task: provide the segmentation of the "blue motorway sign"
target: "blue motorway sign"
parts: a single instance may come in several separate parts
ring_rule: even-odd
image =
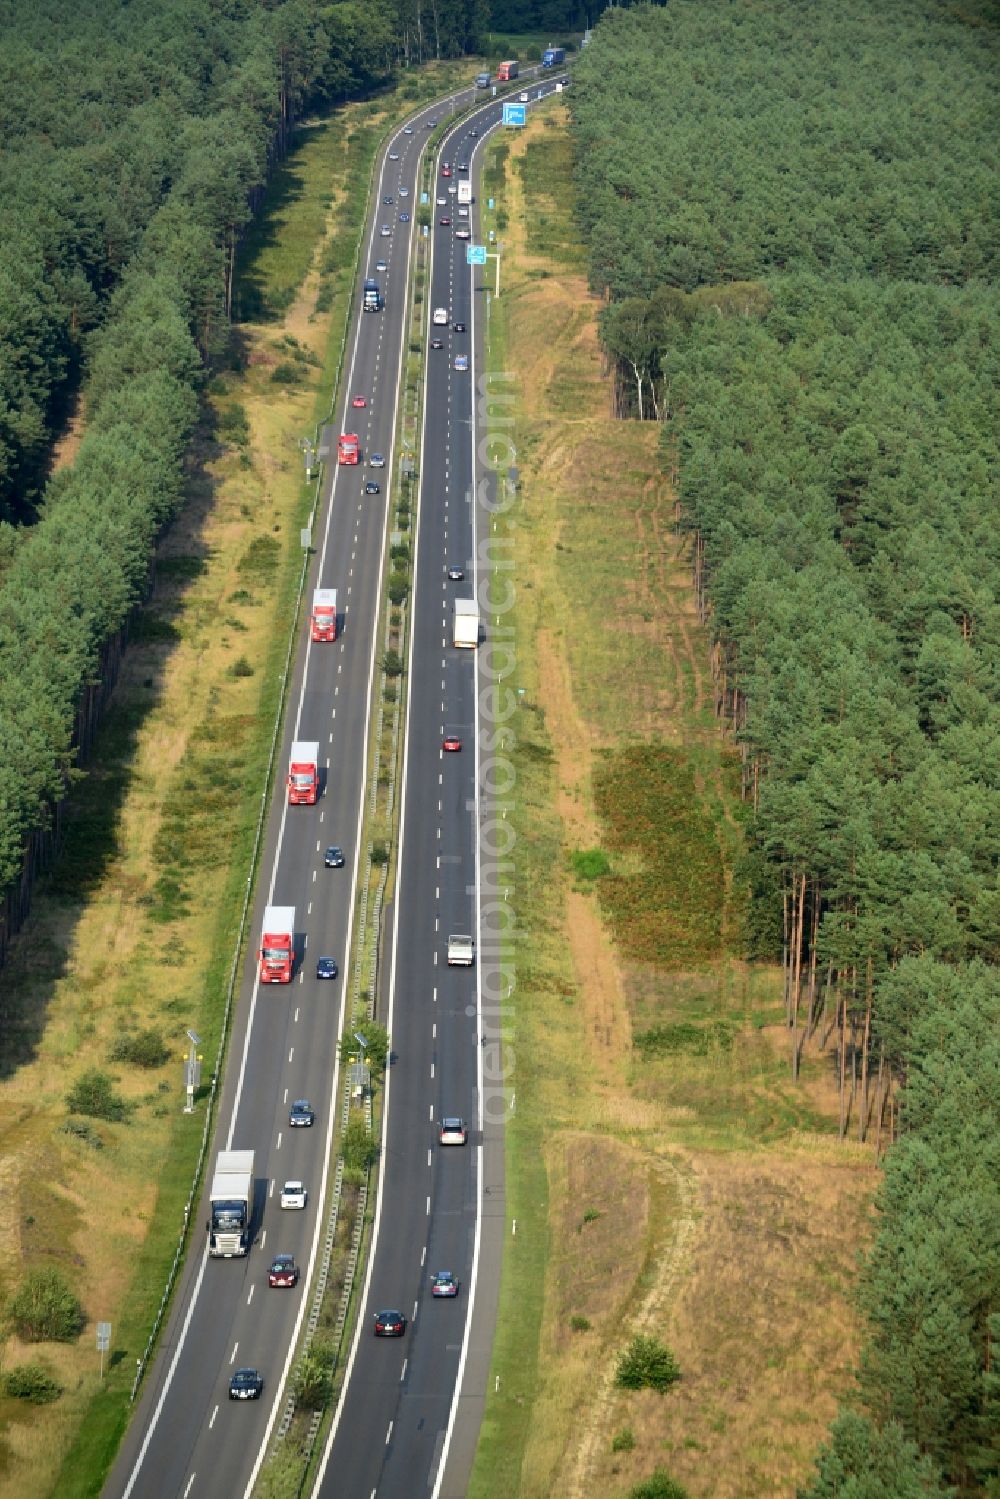
[[[503,115],[502,122],[504,126],[512,126],[523,127],[526,122],[526,107],[523,103],[505,102],[503,106]]]
[[[486,246],[480,245],[468,244],[466,248],[467,265],[485,265],[487,258]]]

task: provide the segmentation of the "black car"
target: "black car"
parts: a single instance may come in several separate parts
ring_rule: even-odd
[[[345,858],[342,849],[338,846],[331,846],[326,849],[324,857],[325,866],[328,868],[343,868],[345,865]]]
[[[336,979],[338,974],[338,969],[337,964],[334,958],[329,956],[321,956],[317,961],[316,975],[317,979],[328,980]]]
[[[289,1115],[289,1127],[310,1127],[314,1124],[315,1116],[314,1110],[308,1100],[296,1100],[291,1107]]]
[[[365,482],[364,490],[366,495],[376,495],[380,494],[380,486],[378,482],[373,480],[369,480]]]
[[[376,1313],[374,1319],[374,1337],[400,1337],[405,1334],[406,1326],[406,1318],[399,1310],[385,1310]]]
[[[260,1398],[263,1388],[263,1379],[259,1372],[252,1368],[238,1368],[231,1377],[229,1388],[229,1399],[234,1400],[256,1400]]]
[[[457,333],[465,333],[467,329],[466,323],[463,321],[455,321],[453,324],[453,331]]]
[[[385,195],[383,198],[383,204],[387,206],[393,206],[394,202],[394,198],[393,195]]]
[[[448,566],[447,576],[450,581],[463,581],[465,576],[464,569],[458,565]]]

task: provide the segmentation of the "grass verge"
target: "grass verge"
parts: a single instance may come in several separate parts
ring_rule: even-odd
[[[489,369],[514,377],[519,494],[510,529],[515,538],[517,687],[516,889],[519,931],[515,1026],[505,1061],[518,1104],[508,1133],[507,1190],[518,1236],[507,1242],[492,1377],[470,1494],[474,1497],[622,1494],[662,1467],[694,1497],[787,1494],[803,1476],[849,1376],[857,1339],[850,1290],[875,1175],[870,1152],[836,1145],[835,1081],[823,1054],[813,1053],[796,1084],[787,1077],[779,973],[741,961],[743,898],[736,876],[741,826],[734,755],[714,723],[709,638],[696,617],[684,544],[675,531],[675,497],[660,464],[657,426],[614,421],[572,214],[563,106],[555,102],[489,148],[481,195],[497,201],[486,223],[504,242],[502,297],[490,313]],[[662,1338],[680,1362],[681,1379],[667,1394],[617,1389],[613,1375],[619,1352],[637,1332]]]
[[[417,100],[446,88],[458,69],[444,64],[374,104],[349,107],[303,132],[279,188],[261,244],[266,263],[256,283],[264,321],[240,325],[238,370],[215,379],[192,466],[188,505],[159,549],[155,590],[141,614],[88,775],[77,787],[68,813],[66,853],[43,891],[2,975],[5,1026],[0,1068],[0,1283],[12,1291],[28,1263],[55,1263],[66,1272],[87,1313],[87,1324],[77,1344],[44,1344],[40,1352],[65,1392],[46,1407],[0,1397],[0,1494],[96,1494],[128,1418],[131,1385],[174,1257],[205,1119],[207,1081],[222,1041],[222,1017],[300,576],[299,531],[313,500],[300,478],[299,437],[329,408],[333,375],[351,305],[350,270],[366,204],[357,186],[385,125]],[[73,1078],[97,1067],[127,1102],[127,1122],[67,1121],[66,1092]],[[201,1034],[207,1080],[194,1115],[182,1114],[181,1066],[187,1026]],[[122,1038],[148,1030],[162,1034],[168,1062],[150,1070],[114,1058]],[[101,1382],[93,1332],[98,1318],[112,1322],[112,1345]],[[37,1357],[8,1335],[2,1353],[7,1366]]]

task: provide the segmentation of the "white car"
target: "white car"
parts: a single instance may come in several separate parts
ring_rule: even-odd
[[[458,208],[458,216],[461,218],[469,218],[469,211],[468,207],[464,205],[460,205]]]
[[[400,186],[398,190],[400,198],[406,198],[409,194],[408,188],[404,186]]]
[[[439,325],[447,326],[449,319],[449,315],[447,309],[439,307],[433,310],[432,321],[434,325]]]
[[[389,225],[383,224],[380,228],[380,233],[381,237],[389,237],[392,231]]]
[[[465,226],[461,226],[455,229],[455,238],[461,240],[470,240],[471,237],[469,228]]]
[[[463,1146],[467,1144],[468,1132],[464,1120],[458,1117],[447,1117],[442,1119],[439,1131],[439,1145],[444,1146]]]
[[[448,194],[454,196],[457,192],[457,187],[454,183],[450,183],[448,189]]]
[[[447,204],[447,198],[443,195],[439,195],[436,200],[438,206],[443,206]]]
[[[301,1181],[292,1180],[285,1183],[281,1191],[280,1200],[280,1208],[285,1209],[298,1210],[305,1209],[307,1204],[307,1190]]]
[[[404,134],[409,135],[413,135],[413,126],[405,126],[404,129]]]
[[[519,102],[526,103],[529,101],[529,95],[527,91],[522,91],[519,97]]]
[[[389,153],[388,159],[391,161],[399,161],[399,153],[393,151]]]

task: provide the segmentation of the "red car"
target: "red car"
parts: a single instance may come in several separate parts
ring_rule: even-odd
[[[443,1271],[435,1274],[432,1278],[432,1296],[436,1298],[440,1297],[449,1298],[457,1297],[459,1293],[459,1282],[451,1272]]]
[[[451,225],[451,220],[449,216],[441,216],[439,219],[439,226],[448,227]]]
[[[461,752],[462,744],[461,738],[455,735],[449,734],[444,737],[442,744],[442,750],[445,752]]]
[[[405,1334],[406,1326],[406,1318],[399,1310],[386,1310],[375,1313],[374,1322],[374,1337],[401,1337]]]
[[[447,162],[442,165],[442,177],[446,178],[450,178],[452,174],[450,166]]]
[[[367,403],[365,398],[362,396],[355,396],[352,401],[352,407],[356,409],[362,409],[366,408]]]
[[[299,1270],[292,1255],[280,1254],[273,1259],[268,1272],[268,1283],[270,1288],[292,1288],[297,1284],[299,1277]]]

